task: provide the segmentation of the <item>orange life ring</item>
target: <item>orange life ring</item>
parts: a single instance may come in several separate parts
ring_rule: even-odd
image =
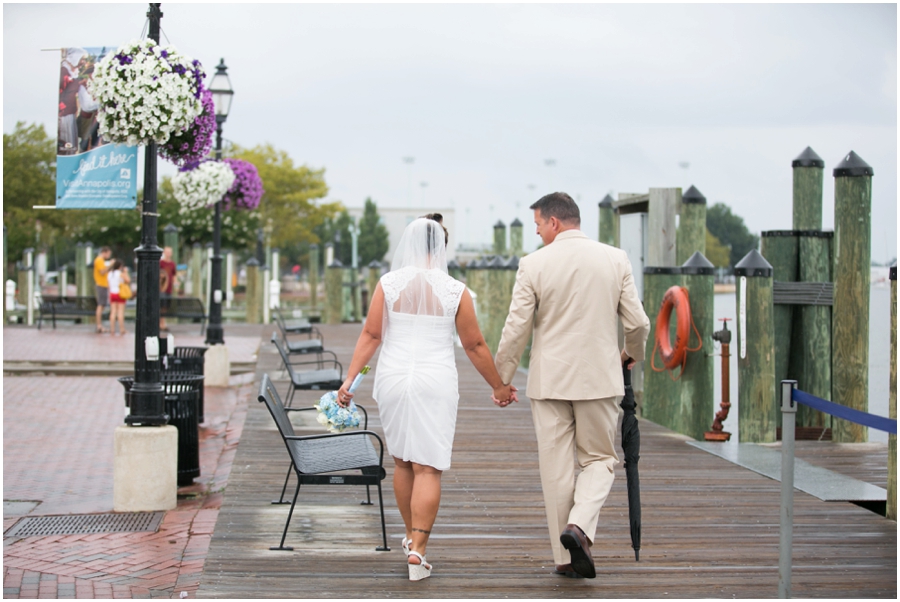
[[[662,300],[656,322],[655,343],[654,352],[651,356],[651,367],[658,372],[665,370],[671,371],[680,365],[683,371],[688,351],[699,351],[702,347],[702,342],[698,332],[697,337],[700,342],[697,348],[688,348],[691,327],[697,333],[691,314],[688,291],[682,286],[672,286],[666,292]],[[676,336],[674,346],[670,340],[670,317],[674,309],[677,319]],[[658,348],[664,368],[657,368],[653,361],[653,356]]]

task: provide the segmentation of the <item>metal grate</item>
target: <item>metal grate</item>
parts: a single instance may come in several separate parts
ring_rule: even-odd
[[[17,537],[84,534],[141,531],[157,531],[165,512],[145,512],[138,513],[74,515],[26,517],[16,523],[10,530],[5,533],[5,537]]]
[[[829,306],[833,305],[833,296],[834,284],[829,282],[785,282],[775,281],[773,285],[773,304],[802,305],[812,305]]]

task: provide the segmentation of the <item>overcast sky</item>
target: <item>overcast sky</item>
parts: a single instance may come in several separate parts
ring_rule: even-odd
[[[584,231],[596,237],[597,204],[606,193],[645,192],[651,187],[697,187],[711,203],[726,202],[755,231],[791,228],[791,160],[810,145],[825,161],[824,227],[833,228],[833,169],[851,149],[873,166],[873,260],[884,261],[897,255],[897,14],[895,5],[554,5],[529,4],[273,5],[162,3],[164,40],[203,63],[209,74],[224,56],[236,92],[224,137],[245,147],[270,142],[300,163],[325,168],[331,199],[359,207],[368,195],[383,206],[455,207],[461,241],[488,242],[495,220],[532,222],[527,206],[546,192],[563,189],[580,202]],[[44,48],[119,45],[142,35],[147,4],[61,5],[3,4],[3,130],[10,133],[17,121],[44,123],[55,137],[58,55]],[[526,249],[536,244],[533,228],[527,226]]]

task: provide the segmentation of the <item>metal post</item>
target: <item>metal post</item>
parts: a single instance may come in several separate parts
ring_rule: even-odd
[[[234,256],[232,251],[227,251],[225,257],[225,262],[226,270],[225,274],[224,293],[225,308],[231,309],[233,298],[233,285],[232,287],[234,268]]]
[[[59,294],[61,297],[65,297],[67,293],[67,279],[68,273],[67,268],[69,267],[65,264],[58,267],[59,271]]]
[[[169,420],[164,411],[164,391],[160,381],[159,334],[160,303],[159,290],[159,261],[163,252],[157,243],[157,144],[151,141],[145,148],[144,197],[142,204],[142,243],[135,251],[138,260],[137,271],[138,290],[136,315],[134,364],[135,380],[131,390],[131,412],[124,420],[129,426],[144,425],[165,425]],[[152,3],[148,12],[149,22],[149,37],[158,43],[160,35],[160,20],[162,16],[159,3]]]
[[[779,575],[778,594],[779,598],[789,598],[791,594],[792,545],[793,511],[794,468],[794,437],[797,408],[792,398],[792,393],[797,383],[793,380],[781,381],[782,442],[781,493],[779,551]]]
[[[191,290],[191,296],[198,298],[203,299],[202,290],[202,248],[199,242],[195,242],[191,248],[190,270]]]
[[[34,249],[28,248],[24,250],[25,258],[26,282],[26,289],[24,299],[24,304],[26,307],[26,325],[33,325],[34,319],[34,302],[35,280]]]

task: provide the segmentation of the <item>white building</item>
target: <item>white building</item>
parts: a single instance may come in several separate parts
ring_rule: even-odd
[[[456,248],[459,240],[457,227],[455,219],[455,210],[451,208],[432,207],[424,208],[394,208],[378,205],[377,210],[382,222],[388,230],[389,236],[389,247],[384,260],[390,262],[397,247],[403,232],[408,224],[417,218],[430,213],[440,213],[443,217],[443,224],[449,232],[449,241],[447,251],[447,260],[456,258]],[[348,207],[347,210],[350,215],[358,224],[365,210],[361,207]]]

